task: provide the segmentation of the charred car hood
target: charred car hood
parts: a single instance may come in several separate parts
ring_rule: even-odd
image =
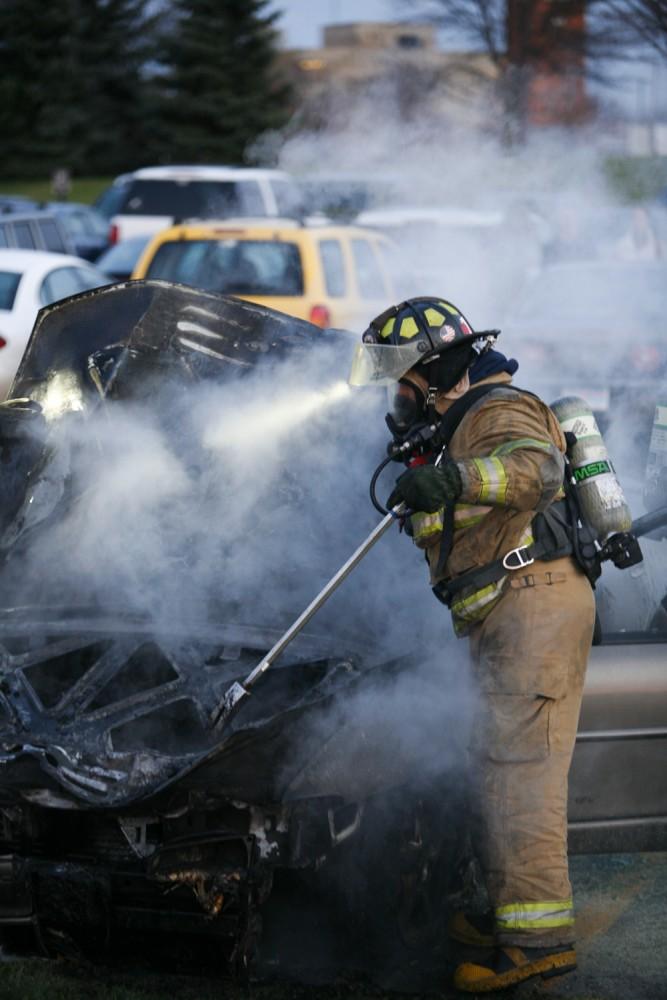
[[[195,387],[238,382],[258,364],[303,355],[334,333],[250,303],[163,282],[130,282],[86,293],[42,310],[14,381],[10,400],[0,406],[0,436],[5,470],[0,488],[0,797],[8,802],[20,797],[51,807],[117,807],[165,793],[177,781],[207,784],[219,793],[249,801],[280,801],[290,796],[368,792],[397,777],[376,765],[375,748],[392,743],[378,719],[373,739],[334,709],[338,700],[396,670],[394,663],[375,669],[370,646],[358,631],[300,635],[231,725],[218,732],[212,722],[230,684],[245,677],[273,645],[283,630],[267,618],[261,600],[249,614],[247,602],[199,601],[200,613],[156,616],[119,601],[116,581],[90,599],[85,578],[67,572],[67,545],[77,545],[77,525],[91,505],[87,470],[95,461],[104,468],[104,444],[89,431],[117,404],[138,401],[154,410],[157,426],[193,461],[184,415]],[[169,578],[176,603],[195,587],[198,569],[191,559],[192,539],[167,521],[176,548],[169,550]],[[299,494],[280,472],[281,492],[298,507]],[[116,543],[105,536],[125,527],[123,518],[103,532],[107,558]],[[351,762],[356,751],[366,755],[351,777]],[[64,522],[70,524],[69,542],[58,542]],[[336,752],[327,756],[322,747],[335,745]]]
[[[340,738],[341,715],[331,712],[332,699],[357,690],[377,674],[395,671],[395,664],[372,671],[362,665],[371,652],[362,646],[345,651],[339,639],[315,634],[302,634],[237,720],[218,734],[210,722],[228,685],[248,672],[280,636],[273,630],[235,624],[215,626],[201,622],[169,635],[151,635],[150,625],[125,616],[97,618],[87,609],[55,608],[4,609],[0,616],[0,644],[4,647],[0,688],[0,795],[6,800],[16,795],[43,805],[123,806],[165,791],[178,778],[215,787],[218,794],[250,801],[277,801],[301,794],[340,794],[352,751],[349,742],[339,769],[329,758],[324,784],[314,781],[305,762],[312,766],[327,736]]]

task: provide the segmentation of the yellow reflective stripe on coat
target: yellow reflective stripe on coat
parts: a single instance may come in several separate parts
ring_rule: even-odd
[[[443,530],[444,518],[443,509],[434,513],[416,512],[411,515],[410,520],[413,540],[415,544],[419,544],[431,539],[435,536],[441,534]]]
[[[451,608],[453,614],[458,617],[464,617],[469,621],[475,619],[480,611],[483,610],[490,601],[495,599],[499,592],[505,577],[503,577],[498,581],[490,584],[473,593],[473,594],[453,602]]]
[[[502,931],[513,930],[538,930],[574,925],[573,899],[569,898],[564,900],[546,901],[535,903],[515,903],[496,908],[495,913],[495,920],[497,929]]]
[[[491,452],[492,456],[506,455],[520,448],[537,448],[541,450],[548,451],[555,447],[551,442],[530,438],[523,438],[513,440],[500,445]]]
[[[507,488],[507,477],[503,463],[499,458],[494,456],[487,458],[472,458],[477,469],[481,482],[481,487],[479,497],[479,501],[501,504],[505,503]]]
[[[454,529],[456,530],[471,527],[478,523],[492,510],[491,506],[460,504],[456,504],[454,511]]]

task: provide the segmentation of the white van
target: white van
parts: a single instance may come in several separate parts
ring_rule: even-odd
[[[222,166],[159,166],[145,168],[117,177],[111,186],[96,200],[95,207],[110,221],[110,242],[116,243],[129,237],[154,234],[162,229],[187,219],[202,219],[234,217],[293,217],[299,214],[300,196],[298,188],[288,174],[276,170]]]

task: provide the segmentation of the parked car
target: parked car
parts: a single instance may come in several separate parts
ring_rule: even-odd
[[[662,538],[640,538],[644,562],[631,570],[619,571],[607,565],[596,588],[598,629],[589,660],[580,720],[569,784],[569,849],[571,853],[598,853],[663,850],[667,847],[667,627],[667,564],[665,560],[667,505],[662,510]]]
[[[41,210],[31,212],[17,211],[0,215],[0,248],[11,248],[45,250],[50,252],[74,254],[74,248],[65,226],[53,213]]]
[[[108,278],[81,258],[63,254],[29,250],[0,249],[0,394],[4,397],[20,361],[38,312],[43,306],[81,291],[108,283]]]
[[[71,202],[50,202],[44,204],[44,209],[56,217],[62,224],[69,237],[74,252],[77,256],[94,262],[109,245],[109,227],[108,222],[103,215],[90,205]]]
[[[130,279],[137,264],[150,239],[150,236],[135,236],[123,240],[108,247],[95,262],[96,267],[114,281],[122,281]]]
[[[159,940],[160,956],[198,941],[243,974],[255,957],[263,916],[287,884],[290,895],[313,886],[310,906],[293,906],[288,926],[300,947],[318,897],[330,920],[338,900],[351,946],[367,951],[378,939],[408,968],[427,942],[447,948],[443,922],[468,859],[459,791],[469,783],[454,738],[466,713],[454,694],[462,663],[448,675],[440,637],[434,676],[421,674],[429,651],[415,644],[416,628],[387,660],[362,627],[346,635],[340,614],[328,630],[314,619],[233,718],[219,721],[225,694],[261,661],[283,631],[268,623],[276,600],[290,600],[306,571],[294,548],[306,524],[309,549],[332,526],[317,504],[330,501],[322,480],[327,461],[308,477],[281,460],[268,516],[275,547],[258,574],[258,590],[243,600],[239,588],[253,581],[251,553],[268,555],[265,497],[237,491],[238,464],[214,459],[210,439],[194,433],[193,413],[199,403],[207,426],[224,429],[246,394],[254,422],[247,443],[251,451],[273,414],[258,401],[252,372],[267,361],[274,390],[281,361],[306,366],[327,336],[303,321],[235,299],[164,282],[138,281],[96,290],[42,310],[7,402],[0,406],[0,435],[5,473],[0,480],[0,818],[0,925],[4,933],[27,930],[43,953],[101,957],[118,939]],[[656,586],[621,573],[598,589],[601,627],[592,655],[570,785],[571,848],[588,851],[667,850],[667,616],[659,616],[666,570],[658,552]],[[331,434],[351,446],[359,432],[344,406]],[[144,560],[146,517],[153,528],[161,559]],[[118,434],[114,419],[134,413],[133,433]],[[308,464],[321,449],[314,449],[295,447],[291,458]],[[240,569],[232,593],[221,561]],[[227,413],[220,405],[232,385],[239,391]],[[144,455],[135,449],[139,427],[148,432]],[[216,569],[210,581],[202,578],[204,554]],[[335,355],[326,354],[321,366],[331,376]],[[262,464],[258,482],[266,485],[269,470]],[[182,502],[190,516],[172,518]],[[337,563],[326,536],[327,562]],[[154,587],[161,600],[146,601]]]
[[[288,174],[275,170],[222,166],[160,166],[143,168],[132,173],[122,175],[95,201],[95,206],[110,222],[110,241],[114,243],[135,235],[151,235],[177,221],[200,218],[296,216],[300,214],[300,193]]]
[[[238,219],[231,222],[191,223],[173,227],[158,234],[149,244],[133,272],[133,278],[159,279],[186,283],[202,289],[235,295],[308,320],[319,326],[358,329],[397,298],[393,272],[396,248],[386,236],[359,227],[327,226],[306,227],[284,220],[272,225]]]
[[[647,204],[637,204],[633,206],[605,206],[587,203],[582,199],[554,198],[542,200],[550,231],[543,247],[543,265],[589,260],[645,261],[659,260],[665,257],[667,246],[664,241],[663,213],[657,207]]]
[[[39,209],[40,206],[38,202],[24,196],[18,195],[12,195],[0,194],[0,213],[7,213],[16,211],[21,212],[29,212]]]
[[[378,230],[393,239],[410,269],[402,284],[402,294],[406,297],[424,294],[425,289],[465,304],[466,313],[478,328],[494,327],[530,271],[539,265],[541,257],[541,237],[535,218],[525,206],[514,204],[504,208],[482,209],[462,206],[434,207],[409,206],[376,208],[360,212],[355,224]]]

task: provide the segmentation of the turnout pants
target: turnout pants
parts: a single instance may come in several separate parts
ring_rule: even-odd
[[[509,587],[487,617],[469,634],[473,667],[481,696],[480,707],[473,731],[474,837],[494,912],[497,942],[535,948],[574,942],[574,916],[567,856],[567,779],[576,735],[587,660],[593,634],[595,607],[592,587],[570,557],[549,562],[535,562],[523,574],[513,573]]]

